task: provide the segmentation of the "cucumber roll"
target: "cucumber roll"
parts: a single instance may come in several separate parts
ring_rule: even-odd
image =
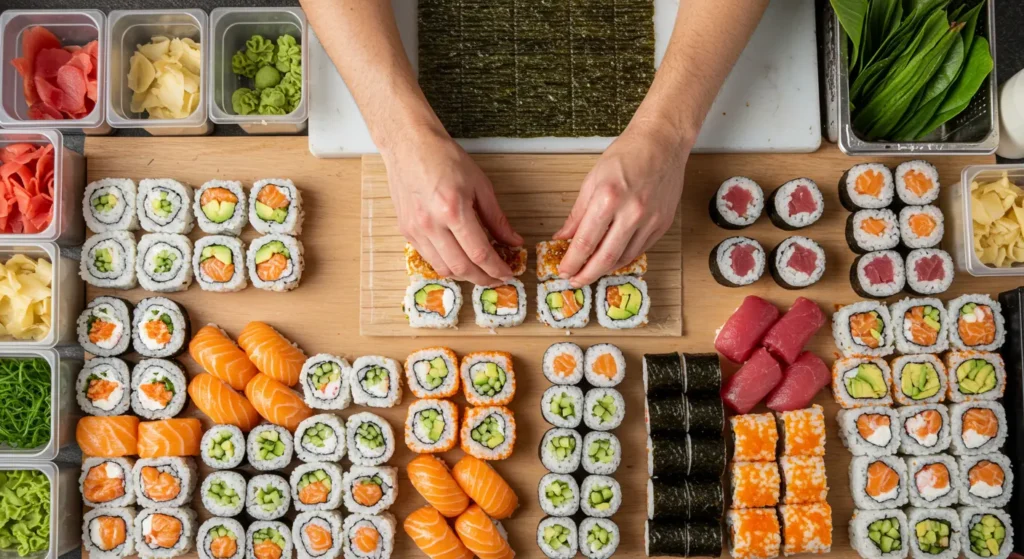
[[[910,539],[909,546],[911,557],[915,559],[956,559],[960,556],[961,542],[961,528],[960,519],[956,511],[948,508],[943,509],[909,508],[906,511],[908,518],[908,524]]]
[[[505,405],[511,402],[514,396],[516,388],[516,383],[511,353],[492,351],[469,352],[463,357],[460,367],[461,380],[467,402],[474,406],[496,406]]]
[[[204,232],[213,235],[231,235],[238,236],[247,222],[247,199],[240,181],[211,180],[203,184],[200,188],[196,190],[193,210],[200,229]]]
[[[82,539],[85,550],[89,553],[89,557],[97,559],[121,559],[135,555],[134,521],[137,513],[133,507],[104,507],[91,510],[84,515],[82,529]]]
[[[192,258],[192,241],[183,235],[160,233],[150,233],[142,236],[138,244],[138,258],[136,262],[136,272],[140,286],[147,291],[158,292],[174,292],[187,290],[193,281]]]
[[[617,481],[610,476],[590,475],[585,478],[580,489],[580,504],[583,513],[590,517],[601,518],[608,518],[615,514],[621,505],[622,499],[621,489]]]
[[[135,366],[132,372],[131,406],[134,413],[143,418],[153,420],[170,418],[180,413],[186,403],[187,386],[184,371],[176,362],[163,359],[144,359]]]
[[[113,357],[121,355],[127,351],[131,340],[131,314],[129,304],[124,300],[114,297],[101,296],[93,299],[81,313],[77,321],[77,331],[79,344],[87,352],[97,356],[106,357]]]
[[[584,378],[584,366],[585,356],[583,350],[576,344],[568,342],[559,342],[548,347],[543,356],[543,370],[545,377],[554,385],[576,385]]]
[[[265,471],[273,471],[283,469],[291,462],[293,454],[293,438],[290,432],[283,427],[266,423],[257,426],[248,434],[246,452],[249,462],[256,470]]]
[[[414,278],[406,290],[403,302],[403,310],[412,328],[452,328],[457,326],[462,302],[461,288],[455,281],[444,279],[427,280]]]
[[[245,510],[249,515],[258,520],[275,520],[283,517],[288,511],[291,500],[288,482],[282,476],[271,474],[262,474],[253,477],[249,482],[246,489]],[[293,471],[293,477],[304,465]]]
[[[541,462],[548,471],[561,474],[570,474],[576,472],[580,464],[584,443],[578,432],[572,429],[552,428],[547,431],[541,441],[540,450]]]
[[[630,276],[605,276],[600,279],[597,286],[596,315],[600,326],[611,329],[628,329],[640,327],[647,324],[651,301],[649,296],[647,283],[641,278]]]
[[[172,300],[161,297],[151,297],[141,300],[137,305],[133,314],[132,335],[133,349],[142,356],[153,358],[165,358],[177,356],[183,352],[190,337],[190,320],[184,309]]]
[[[928,508],[939,508],[955,506],[959,501],[959,489],[962,485],[962,479],[957,478],[958,466],[953,457],[945,454],[938,454],[927,456],[909,456],[904,458],[907,464],[909,495],[910,506]]]
[[[960,498],[962,503],[973,506],[997,508],[1005,507],[1009,502],[1012,493],[1014,477],[1010,461],[1006,455],[996,453],[973,456],[966,456],[958,458],[959,468],[959,479],[963,482],[960,486]]]
[[[299,382],[302,388],[303,399],[310,408],[324,410],[341,410],[347,408],[351,403],[352,395],[349,383],[351,367],[345,359],[325,353],[321,353],[308,358],[301,369]]]
[[[380,465],[388,461],[395,451],[395,440],[393,431],[389,423],[384,419],[372,413],[365,412],[351,415],[346,423],[348,454],[352,464],[366,466],[375,466]]]
[[[608,518],[586,518],[579,524],[579,548],[584,557],[591,559],[606,559],[614,555],[620,541],[618,526]],[[648,556],[662,555],[657,551],[652,549]]]
[[[246,550],[244,543],[245,531],[241,524],[236,520],[223,517],[214,517],[205,521],[200,527],[197,534],[197,544],[199,559],[242,559]]]
[[[855,510],[854,515],[850,522],[849,529],[851,545],[860,556],[866,559],[898,559],[906,557],[910,543],[910,530],[906,516],[903,511],[896,509],[884,509],[882,510]]]
[[[310,462],[298,466],[292,471],[290,479],[291,492],[296,510],[301,511],[320,511],[335,510],[341,505],[343,490],[343,479],[341,467],[331,462]]]
[[[401,403],[402,395],[402,366],[398,361],[382,356],[364,356],[356,359],[352,365],[351,388],[353,402],[357,405],[362,405],[377,408],[388,408],[397,406]]]
[[[123,415],[130,407],[131,384],[127,364],[120,359],[103,357],[88,360],[78,375],[76,383],[76,395],[79,406],[87,415],[112,416]]]
[[[109,231],[135,231],[139,226],[136,208],[137,187],[132,179],[104,178],[87,185],[83,197],[83,213],[86,224],[89,230],[95,233],[103,233]]]
[[[170,457],[139,459],[133,466],[132,477],[136,489],[139,506],[147,508],[187,506],[190,502],[198,481],[198,474],[195,462],[192,458]]]
[[[136,551],[139,556],[156,559],[169,559],[185,555],[192,551],[196,532],[197,515],[194,510],[187,508],[162,507],[141,509],[135,518],[133,528]]]
[[[345,427],[340,417],[329,413],[312,416],[300,422],[295,432],[296,450],[297,457],[301,460],[307,462],[327,461],[334,462],[340,461],[346,453],[346,442]]]
[[[410,354],[405,361],[405,371],[410,391],[418,398],[445,398],[453,396],[458,393],[460,384],[460,377],[458,369],[458,359],[454,351],[446,347],[423,348]]]
[[[85,242],[82,248],[80,263],[80,276],[88,284],[98,288],[131,289],[137,285],[136,268],[137,247],[134,235],[126,231],[109,231],[91,236]]]
[[[230,469],[240,466],[245,456],[245,436],[237,426],[231,425],[214,425],[205,432],[200,443],[201,457],[203,462],[208,466],[215,469]]]
[[[350,470],[344,473],[342,482],[343,494],[343,501],[347,510],[352,513],[363,514],[378,514],[390,508],[396,501],[398,494],[397,468],[384,466],[380,467],[353,466]]]
[[[584,371],[587,382],[594,387],[614,387],[621,383],[626,373],[626,362],[621,350],[614,345],[606,343],[592,345],[586,350]]]
[[[541,409],[543,417],[549,424],[561,428],[577,428],[581,423],[584,413],[584,396],[582,390],[573,386],[556,386],[548,387],[543,394],[541,402]]]
[[[249,220],[253,227],[261,234],[278,234],[297,235],[301,233],[304,214],[301,194],[292,181],[287,179],[264,179],[255,182],[250,192],[249,201]]]
[[[291,531],[286,524],[278,521],[258,521],[250,524],[246,532],[246,557],[253,559],[270,559],[274,557],[289,559],[293,557],[293,544]]]
[[[137,204],[139,221],[143,230],[153,233],[182,234],[186,235],[192,231],[194,224],[192,212],[192,203],[193,189],[173,179],[143,179],[139,184]]]
[[[1006,384],[1006,368],[1003,360],[999,353],[967,351],[954,351],[947,354],[946,358],[947,372],[949,379],[948,398],[953,402],[959,402],[981,400],[996,400],[1004,395]]]
[[[282,234],[269,234],[255,239],[250,243],[245,259],[251,281],[254,287],[267,291],[284,292],[294,289],[299,285],[304,268],[303,244],[294,237]]]
[[[458,406],[447,400],[424,399],[416,401],[409,406],[405,427],[405,442],[409,449],[417,453],[434,453],[445,452],[454,448],[457,443],[459,426],[458,417]]]
[[[511,327],[521,325],[526,318],[527,297],[524,285],[520,280],[512,279],[506,284],[494,287],[474,286],[472,297],[477,326],[486,328]]]
[[[606,432],[592,431],[585,436],[583,441],[582,464],[584,469],[587,473],[599,475],[611,475],[617,470],[622,458],[622,451],[620,442],[614,434]]]
[[[580,489],[575,479],[571,475],[548,473],[541,478],[538,485],[538,496],[541,508],[545,514],[552,516],[572,516],[578,511],[580,504]]]
[[[463,451],[481,460],[503,460],[512,455],[516,439],[516,425],[513,413],[507,408],[499,406],[467,408],[460,433],[461,443]]]
[[[247,285],[247,278],[245,262],[245,252],[241,240],[236,237],[221,235],[214,235],[200,238],[195,245],[192,261],[193,272],[202,290],[214,292],[233,292],[243,290]]]
[[[246,482],[240,473],[229,471],[217,471],[206,476],[200,488],[200,494],[203,506],[214,516],[232,517],[241,514],[245,504],[244,500],[246,496]]]
[[[82,466],[82,472],[78,482],[84,505],[92,508],[103,507],[123,507],[134,505],[136,501],[136,494],[134,482],[132,478],[132,469],[134,465],[134,460],[127,458],[86,458]]]
[[[1007,559],[1014,548],[1012,518],[1003,511],[998,509],[971,507],[964,507],[959,509],[961,529],[961,548],[966,559]]]
[[[343,522],[341,513],[334,511],[315,511],[298,513],[292,525],[292,533],[298,559],[323,559],[337,558],[341,552],[343,542],[342,538]]]
[[[618,428],[621,424],[625,415],[625,403],[621,393],[612,388],[593,388],[587,392],[584,399],[583,414],[584,423],[588,428],[601,431],[606,431]]]
[[[346,517],[343,523],[343,559],[361,559],[367,557],[379,557],[384,558],[391,557],[394,549],[394,543],[397,523],[393,515],[385,512],[379,515],[373,515],[353,514]]]
[[[574,559],[578,552],[578,538],[576,522],[572,518],[556,517],[546,517],[539,523],[537,531],[537,545],[548,559]]]
[[[589,322],[593,296],[591,286],[573,287],[568,280],[556,279],[537,284],[537,307],[538,319],[543,323],[555,328],[565,329],[585,327]]]

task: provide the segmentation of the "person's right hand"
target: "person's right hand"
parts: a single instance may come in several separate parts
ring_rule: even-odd
[[[498,204],[491,182],[464,150],[442,130],[421,130],[412,133],[386,153],[382,153],[387,170],[391,196],[396,210],[400,232],[441,276],[469,281],[477,285],[492,286],[512,279],[511,270],[490,244],[486,230],[499,242],[517,248],[524,241],[512,228]]]

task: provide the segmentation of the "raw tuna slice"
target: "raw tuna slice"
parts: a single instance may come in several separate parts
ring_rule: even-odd
[[[807,185],[800,185],[794,190],[790,199],[788,209],[791,216],[803,213],[813,214],[817,209],[817,204],[813,195]]]
[[[938,255],[931,255],[918,259],[915,263],[915,272],[919,281],[924,282],[941,280],[945,278],[946,272],[943,266],[943,259]]]
[[[757,296],[748,296],[743,301],[740,306],[726,322],[718,333],[715,342],[715,347],[718,352],[734,363],[744,363],[750,356],[752,351],[759,345],[765,334],[779,317],[779,311],[774,305]]]
[[[55,35],[45,28],[40,26],[34,26],[25,31],[22,37],[22,57],[14,59],[12,63],[23,79],[23,91],[27,104],[32,105],[40,100],[36,91],[34,82],[35,74],[35,59],[43,49],[60,49],[62,45],[60,41]]]
[[[775,358],[786,364],[792,364],[809,341],[826,322],[826,317],[817,304],[808,299],[799,296],[787,313],[773,325],[764,338],[763,345]]]
[[[782,370],[777,361],[763,348],[759,348],[743,366],[727,380],[721,391],[721,395],[725,405],[740,414],[748,413],[770,392],[782,381]]]
[[[811,352],[804,352],[790,365],[785,369],[782,382],[771,392],[766,403],[767,407],[777,412],[790,411],[808,407],[815,396],[819,391],[831,382],[831,377],[829,369],[823,361]]]

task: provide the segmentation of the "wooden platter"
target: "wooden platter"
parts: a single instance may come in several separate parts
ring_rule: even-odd
[[[511,407],[517,418],[518,438],[514,457],[494,465],[520,496],[521,508],[504,524],[520,557],[540,557],[535,541],[535,528],[543,516],[536,497],[537,480],[545,473],[538,456],[538,444],[547,427],[539,413],[540,396],[548,385],[541,372],[541,355],[550,343],[568,339],[582,344],[609,342],[619,345],[627,356],[628,377],[621,387],[627,406],[626,422],[616,432],[623,444],[623,463],[615,476],[623,486],[625,501],[615,518],[623,535],[617,557],[643,557],[646,475],[641,359],[644,353],[675,351],[712,351],[714,332],[748,293],[763,296],[785,310],[799,294],[815,300],[826,309],[858,299],[848,285],[847,274],[854,257],[845,246],[843,228],[847,213],[839,206],[835,185],[844,169],[863,159],[848,158],[831,146],[809,155],[699,155],[691,157],[679,218],[682,271],[680,287],[682,335],[678,337],[629,337],[597,328],[594,339],[493,336],[485,339],[430,331],[421,338],[360,336],[360,214],[361,168],[372,163],[349,160],[317,160],[308,154],[306,138],[242,138],[87,138],[86,145],[89,181],[105,177],[172,177],[197,186],[214,177],[248,182],[271,176],[291,177],[303,191],[307,216],[301,240],[305,243],[307,268],[299,289],[282,295],[251,289],[232,294],[209,294],[196,288],[169,296],[189,309],[194,328],[213,321],[235,336],[249,320],[264,320],[274,325],[308,353],[329,352],[352,358],[367,354],[380,354],[403,360],[411,350],[444,343],[460,354],[476,350],[510,351],[514,357],[518,392]],[[768,189],[797,176],[810,176],[822,186],[828,208],[822,221],[800,233],[819,241],[826,250],[829,270],[819,286],[799,292],[784,291],[766,277],[748,289],[729,289],[716,285],[707,270],[707,257],[714,244],[733,234],[713,226],[707,214],[707,201],[720,182],[732,175],[748,175]],[[826,460],[834,525],[832,555],[844,559],[856,557],[848,542],[847,525],[853,509],[847,482],[848,453],[840,446],[833,419],[838,408],[826,390],[816,397],[829,418]],[[589,156],[521,156],[478,156],[484,169],[548,169],[553,165],[563,169],[559,180],[580,182],[596,158]],[[392,511],[399,520],[425,503],[408,482],[403,468],[414,455],[400,443],[390,464],[400,468],[400,495]],[[1019,279],[982,279],[961,275],[944,299],[966,292],[995,293],[1018,286]],[[992,162],[990,157],[933,159],[945,184],[957,181],[963,165]],[[764,219],[744,232],[770,248],[787,236]],[[830,362],[835,352],[827,327],[815,337],[810,348]],[[407,393],[401,407],[379,411],[400,434],[410,397]],[[421,557],[411,540],[400,531],[394,557]],[[88,297],[112,293],[135,302],[147,295],[140,290],[116,292],[88,288]],[[187,355],[180,360],[192,375],[200,369]],[[462,455],[461,450],[444,456],[451,465]],[[344,418],[364,408],[352,407],[340,413]],[[184,414],[199,416],[191,403]],[[247,240],[254,235],[248,228],[242,236]],[[727,374],[736,368],[726,363]]]

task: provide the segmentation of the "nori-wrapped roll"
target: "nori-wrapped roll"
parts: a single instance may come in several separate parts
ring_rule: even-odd
[[[687,431],[687,412],[684,397],[677,395],[660,398],[650,396],[647,398],[646,421],[648,434],[654,433],[684,435]]]
[[[689,519],[721,519],[724,515],[724,491],[721,481],[699,482],[687,480],[686,485],[689,504]]]
[[[672,518],[681,520],[722,518],[724,509],[724,494],[721,483],[709,482],[703,483],[686,480],[675,482],[660,480],[648,480],[648,519],[661,519]]]
[[[717,353],[686,354],[682,355],[684,382],[684,393],[689,394],[718,394],[722,385],[722,372]]]
[[[726,466],[726,445],[724,440],[721,436],[714,438],[695,437],[687,435],[690,463],[686,475],[691,476],[719,479],[724,474]]]
[[[690,522],[685,525],[686,557],[718,557],[722,554],[723,544],[723,532],[721,523],[699,522]]]
[[[686,438],[653,435],[648,438],[648,473],[650,477],[656,478],[666,476],[679,476],[688,474],[690,459],[690,449]]]
[[[721,437],[724,429],[725,416],[723,403],[720,397],[697,398],[684,395],[683,400],[685,411],[686,432],[692,434],[713,437]]]
[[[683,374],[683,366],[678,353],[668,353],[664,354],[645,354],[643,360],[643,375],[646,394],[655,394],[662,395],[683,393],[685,381]]]
[[[681,524],[673,521],[655,520],[648,520],[645,524],[645,554],[649,557],[664,556],[687,557],[686,524]]]

